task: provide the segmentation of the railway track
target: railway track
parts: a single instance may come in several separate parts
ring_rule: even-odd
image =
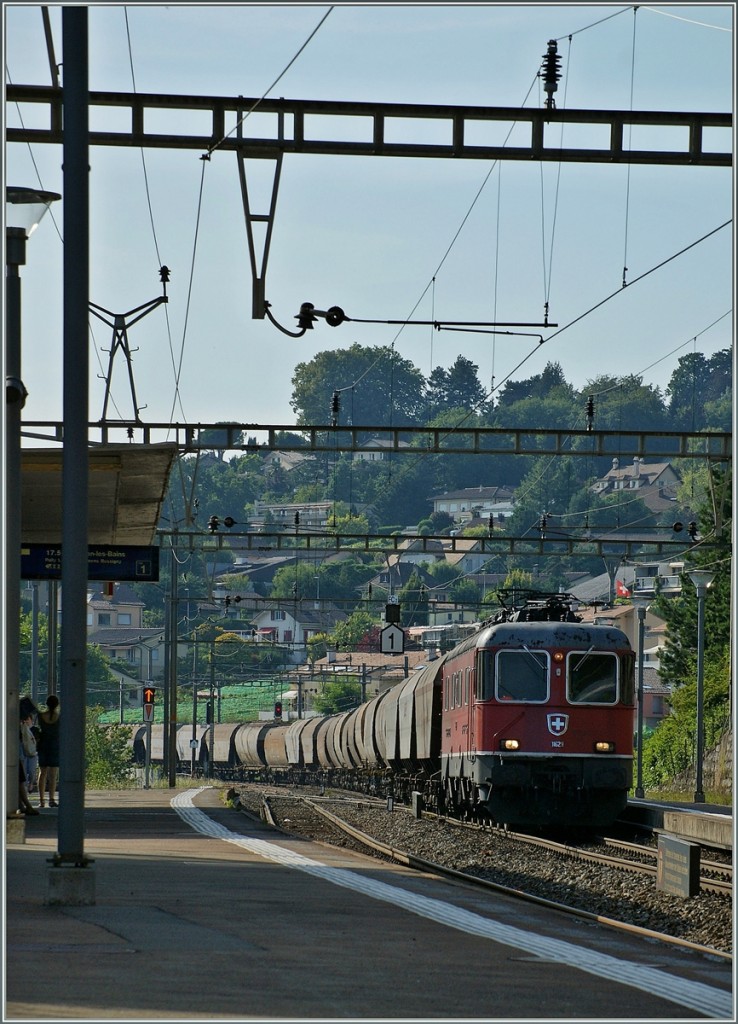
[[[306,796],[276,788],[249,787],[250,793],[242,793],[241,806],[286,831],[333,844],[347,846],[417,868],[503,892],[608,925],[634,931],[654,939],[730,958],[732,951],[732,909],[728,882],[703,888],[698,897],[681,901],[655,890],[655,851],[645,846],[622,850],[623,856],[615,856],[540,837],[475,826],[425,814],[418,821],[404,806],[389,812],[386,802],[351,796]]]

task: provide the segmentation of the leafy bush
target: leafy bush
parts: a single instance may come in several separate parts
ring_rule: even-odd
[[[133,780],[133,763],[131,739],[132,731],[129,727],[118,725],[102,726],[98,724],[98,716],[103,708],[94,708],[87,717],[85,728],[85,782],[90,788],[105,789],[124,787]]]

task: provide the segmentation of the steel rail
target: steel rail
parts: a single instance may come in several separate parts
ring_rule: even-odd
[[[300,798],[320,815],[361,844],[413,869],[455,879],[471,885],[488,889],[587,920],[661,942],[696,951],[706,955],[716,956],[732,961],[732,954],[679,938],[568,906],[513,888],[434,863],[378,841],[338,817],[307,798]]]

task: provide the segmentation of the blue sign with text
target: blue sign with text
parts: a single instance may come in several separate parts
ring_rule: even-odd
[[[157,582],[159,578],[159,548],[155,546],[105,545],[89,545],[88,550],[88,580],[107,581]],[[25,580],[42,579],[60,579],[62,567],[62,545],[22,544],[21,549],[21,578]]]

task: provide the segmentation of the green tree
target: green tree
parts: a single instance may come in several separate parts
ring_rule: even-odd
[[[594,396],[594,429],[611,431],[626,430],[665,430],[668,423],[668,414],[660,389],[652,385],[644,384],[642,376],[632,375],[619,378],[604,375],[591,380],[580,393],[580,408],[584,411],[589,395]]]
[[[403,359],[392,347],[366,347],[355,344],[348,348],[321,352],[315,355],[311,361],[297,364],[292,380],[293,391],[290,403],[296,414],[299,424],[328,424],[331,418],[334,392],[340,392],[339,424],[378,425],[386,423],[401,425],[418,423],[423,410],[425,382],[421,372],[408,360]]]
[[[325,683],[322,692],[314,697],[313,706],[320,714],[327,715],[337,714],[351,710],[359,706],[361,702],[361,684],[349,678]]]
[[[557,362],[549,362],[541,373],[521,381],[507,381],[498,396],[498,407],[507,409],[522,400],[531,399],[562,398],[571,400],[574,396],[574,390],[566,380],[561,365]]]
[[[708,568],[715,573],[713,582],[706,595],[704,605],[705,624],[704,637],[705,664],[721,657],[730,644],[731,634],[731,565],[730,528],[732,509],[729,485],[731,477],[714,470],[715,495],[722,495],[723,504],[721,510],[723,529],[721,534],[722,546],[716,549],[693,548],[686,558],[687,568],[681,579],[682,587],[679,597],[669,599],[659,594],[654,603],[654,611],[667,622],[665,647],[660,660],[660,673],[674,688],[682,685],[690,679],[694,672],[694,654],[697,644],[697,599],[696,590],[688,574],[690,568]],[[704,536],[715,536],[715,507],[706,503],[697,510],[700,533]]]
[[[355,649],[358,645],[372,629],[375,621],[371,615],[363,611],[357,611],[351,615],[344,622],[337,624],[331,636],[331,640],[339,650],[348,651]]]
[[[669,414],[672,420],[671,430],[700,430],[707,426],[707,407],[732,393],[732,351],[728,348],[717,352],[707,359],[702,352],[691,352],[679,358],[677,367],[672,374],[665,393],[669,396]]]
[[[666,785],[680,775],[690,770],[695,763],[697,693],[695,655],[691,652],[690,680],[674,691],[670,700],[672,712],[644,742],[643,775],[647,785],[653,787]],[[705,749],[713,746],[730,724],[729,713],[730,665],[729,651],[727,647],[705,665],[703,699],[703,722]]]
[[[402,622],[405,627],[413,626],[428,625],[428,589],[418,572],[414,570],[407,582],[400,590],[398,596],[402,611]]]
[[[464,356],[459,355],[453,365],[447,371],[441,367],[434,368],[428,379],[428,402],[431,415],[434,416],[444,410],[454,408],[484,412],[487,395],[478,378],[478,366]]]

